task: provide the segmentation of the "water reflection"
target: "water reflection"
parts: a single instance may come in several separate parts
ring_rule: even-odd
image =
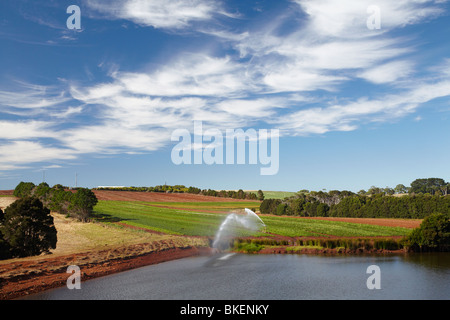
[[[215,300],[242,299],[247,300],[258,299],[267,300],[366,299],[389,300],[414,299],[450,299],[450,254],[425,254],[361,256],[280,255],[251,255],[222,253],[213,256],[188,258],[141,268],[84,282],[81,290],[70,290],[64,287],[28,297],[30,299],[162,299],[183,299]],[[378,265],[381,271],[381,290],[369,290],[366,283],[369,276],[366,272],[369,265]]]

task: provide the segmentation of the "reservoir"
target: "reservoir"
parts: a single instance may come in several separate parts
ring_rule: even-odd
[[[213,256],[185,258],[144,267],[87,281],[81,280],[81,289],[70,289],[63,287],[28,296],[24,299],[49,300],[65,299],[88,300],[126,300],[130,299],[143,300],[274,300],[285,300],[352,299],[363,300],[367,299],[386,300],[448,300],[450,296],[450,254],[446,253],[391,255],[322,256],[301,254],[269,255],[256,255],[228,253]],[[368,280],[374,273],[368,271],[369,266],[378,266],[378,272],[380,288],[369,289]]]

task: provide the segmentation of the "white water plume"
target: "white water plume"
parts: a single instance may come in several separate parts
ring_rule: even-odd
[[[250,232],[256,232],[261,230],[266,226],[259,216],[256,213],[249,209],[245,208],[246,215],[234,213],[229,214],[220,226],[213,243],[213,248],[219,249],[223,249],[224,245],[226,248],[231,238],[236,237],[240,233],[248,234]]]

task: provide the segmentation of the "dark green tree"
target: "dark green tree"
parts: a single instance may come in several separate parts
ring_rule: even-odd
[[[94,193],[90,189],[84,188],[79,188],[76,193],[72,195],[69,208],[70,215],[72,215],[84,222],[88,221],[94,207],[98,202],[98,200]]]
[[[408,192],[408,188],[402,184],[398,184],[394,189],[397,194],[403,194]]]
[[[8,242],[4,240],[3,233],[2,235],[1,228],[2,224],[4,220],[4,214],[2,210],[0,208],[0,260],[6,259],[10,258],[10,247]]]
[[[260,213],[265,214],[276,214],[278,205],[282,203],[283,202],[279,199],[267,199],[263,200],[260,206]]]
[[[419,228],[414,229],[411,233],[408,238],[409,242],[412,247],[419,247],[420,250],[442,250],[448,251],[450,248],[450,219],[446,215],[439,213],[435,214],[432,214],[425,218],[422,222]]]
[[[445,215],[438,213],[440,214],[433,214],[425,218],[421,224],[420,229],[423,236],[424,245],[430,248],[436,248],[450,245],[450,220]]]
[[[425,179],[417,179],[412,182],[411,185],[409,192],[412,193],[425,193],[436,194],[434,193],[447,185],[447,184],[443,179],[439,178],[427,178]]]
[[[281,203],[277,206],[276,211],[276,215],[284,215],[286,214],[287,204],[283,203]]]
[[[257,193],[257,198],[259,201],[263,201],[264,199],[264,194],[262,190],[258,190]]]
[[[34,183],[30,182],[20,182],[16,187],[13,194],[15,196],[20,198],[33,195],[32,194],[32,192],[35,187]]]
[[[47,202],[47,198],[51,195],[50,194],[51,189],[47,183],[43,182],[41,183],[33,189],[32,193],[33,195],[34,196],[38,198],[45,204]]]
[[[37,255],[43,252],[47,252],[51,249],[56,248],[57,238],[57,232],[53,222],[53,218],[50,214],[50,210],[44,207],[42,203],[39,199],[32,197],[26,197],[18,200],[11,204],[5,211],[3,220],[0,226],[0,231],[3,235],[3,239],[7,242],[10,247],[12,257],[21,257]]]
[[[367,192],[368,195],[372,195],[384,193],[384,190],[381,188],[375,186],[371,186],[371,187]]]

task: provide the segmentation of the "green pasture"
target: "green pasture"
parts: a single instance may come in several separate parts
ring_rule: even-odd
[[[287,197],[290,197],[296,194],[296,192],[278,191],[263,191],[265,200],[266,199],[283,199]]]
[[[284,217],[262,216],[261,217],[267,226],[266,231],[270,233],[286,236],[293,237],[303,236],[308,237],[312,236],[316,237],[321,236],[326,237],[330,236],[347,237],[363,237],[386,236],[402,236],[409,233],[410,229],[398,227],[390,227],[334,221],[303,219],[294,217]]]

